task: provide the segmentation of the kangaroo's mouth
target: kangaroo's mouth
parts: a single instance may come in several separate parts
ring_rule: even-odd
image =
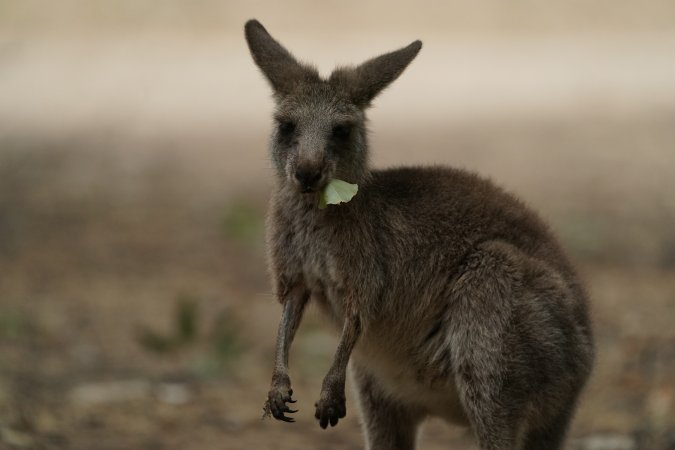
[[[320,173],[312,179],[307,180],[297,176],[297,174],[293,181],[297,190],[302,194],[313,194],[319,192],[327,185],[329,181],[328,177],[324,173]]]

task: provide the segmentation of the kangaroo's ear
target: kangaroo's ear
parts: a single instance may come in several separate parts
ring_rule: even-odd
[[[392,52],[373,58],[354,68],[338,68],[331,75],[329,81],[347,91],[354,103],[360,106],[368,106],[372,100],[377,95],[400,75],[422,48],[422,41],[416,40],[408,46]]]
[[[270,35],[260,22],[252,18],[245,25],[245,35],[252,56],[255,62],[269,81],[276,95],[287,95],[296,84],[305,81],[319,81],[318,72],[314,68],[301,64],[282,46]]]

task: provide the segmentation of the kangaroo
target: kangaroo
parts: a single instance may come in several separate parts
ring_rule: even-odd
[[[321,427],[334,426],[346,415],[345,387],[348,364],[357,393],[368,450],[414,450],[419,424],[432,415],[471,428],[482,450],[559,450],[581,390],[592,368],[593,344],[585,290],[549,228],[517,198],[475,174],[448,167],[408,167],[380,170],[370,168],[365,112],[375,97],[401,74],[422,48],[420,40],[354,67],[339,67],[325,80],[313,67],[299,62],[254,19],[245,24],[245,34],[252,57],[272,87],[276,108],[271,150],[276,185],[271,197],[267,223],[268,259],[274,292],[282,307],[271,386],[265,408],[276,419],[293,423],[293,394],[288,369],[288,352],[308,301],[313,301],[342,332],[332,364],[324,379],[315,414]],[[335,178],[358,185],[358,193],[351,201],[321,209],[317,206],[323,188]]]

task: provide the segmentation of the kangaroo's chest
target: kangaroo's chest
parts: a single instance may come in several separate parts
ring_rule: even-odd
[[[295,225],[291,239],[290,263],[293,271],[302,276],[313,297],[325,311],[337,320],[343,316],[342,300],[345,294],[345,288],[348,282],[349,274],[345,272],[334,241],[335,237],[331,230],[317,225],[311,222],[307,223],[302,222]]]

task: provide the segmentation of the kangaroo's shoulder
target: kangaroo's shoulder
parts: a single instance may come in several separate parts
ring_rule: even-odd
[[[385,197],[392,201],[403,201],[410,199],[419,202],[427,198],[433,201],[472,203],[494,203],[504,205],[513,205],[520,208],[524,206],[517,198],[500,187],[488,178],[468,170],[440,165],[420,166],[398,167],[373,171],[369,188],[373,191],[374,195]]]
[[[499,239],[517,246],[529,254],[539,253],[543,247],[559,252],[556,240],[549,228],[541,219],[538,214],[517,197],[500,187],[489,179],[467,170],[443,166],[405,167],[374,171],[367,195],[371,196],[370,206],[393,211],[396,220],[409,222],[413,228],[420,229],[428,228],[438,232],[464,236],[468,240],[477,242],[492,239]]]
[[[426,184],[430,181],[439,180],[472,182],[471,180],[485,181],[487,180],[474,172],[464,169],[443,165],[415,165],[411,166],[401,166],[375,170],[372,171],[373,180],[380,183],[393,182],[402,182]]]

